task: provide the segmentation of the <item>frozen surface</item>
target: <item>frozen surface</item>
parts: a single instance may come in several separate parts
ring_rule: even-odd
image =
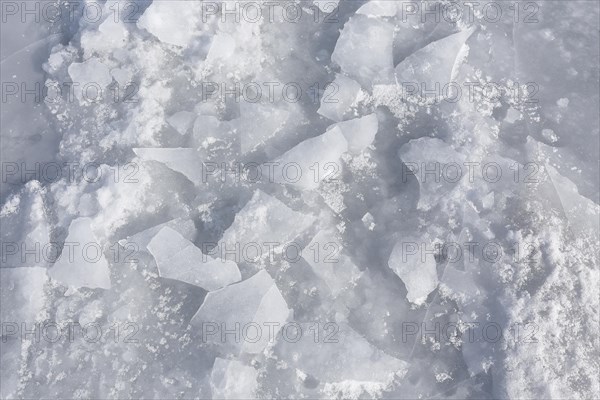
[[[597,175],[600,156],[600,4],[594,1],[457,1],[311,0],[276,2],[232,1],[89,0],[77,2],[2,2],[0,53],[2,87],[0,211],[1,398],[193,399],[198,398],[251,399],[600,399],[600,182]]]

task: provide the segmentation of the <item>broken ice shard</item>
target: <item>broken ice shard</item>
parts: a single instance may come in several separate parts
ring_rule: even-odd
[[[356,101],[361,89],[360,84],[353,80],[341,74],[337,74],[335,80],[326,89],[320,103],[320,107],[317,112],[321,115],[335,121],[342,121],[346,113],[353,105]]]
[[[156,161],[163,164],[172,170],[182,174],[196,185],[202,182],[202,177],[203,165],[196,150],[191,148],[134,148],[133,150],[138,157],[145,161]]]
[[[463,171],[466,157],[454,150],[452,146],[437,138],[425,137],[411,140],[400,148],[399,156],[404,163],[402,167],[402,182],[406,181],[412,173],[420,184],[418,208],[422,210],[428,210],[435,206],[443,198],[448,195],[451,191],[467,173]]]
[[[258,372],[254,367],[244,365],[241,361],[220,358],[216,358],[213,367],[210,378],[210,383],[213,399],[249,399],[257,397],[255,393],[258,386],[257,382]]]
[[[207,295],[204,302],[191,321],[192,326],[197,329],[204,342],[214,344],[223,351],[235,354],[245,352],[254,354],[259,353],[270,343],[274,341],[276,335],[291,313],[285,301],[271,276],[264,270],[260,270],[257,274],[246,280],[209,293]],[[243,333],[249,330],[253,333],[258,332],[251,340],[236,340],[231,333],[226,335],[225,331]]]
[[[94,234],[91,225],[92,220],[89,218],[78,218],[71,222],[63,250],[60,256],[48,272],[49,276],[72,289],[77,289],[82,287],[110,289],[111,285],[110,276],[109,265],[103,253],[103,247]]]
[[[426,254],[422,251],[424,246],[432,247],[433,243],[417,238],[409,238],[403,238],[397,242],[393,249],[388,262],[390,269],[401,278],[408,292],[407,297],[410,302],[419,305],[423,304],[426,300],[428,295],[437,287],[438,281],[435,257],[431,254]]]
[[[352,287],[360,276],[361,272],[348,255],[342,253],[343,247],[338,236],[333,230],[321,230],[306,247],[307,250],[303,256],[305,260],[311,267],[314,273],[325,282],[333,297],[337,296],[343,291]]]
[[[388,22],[358,14],[351,18],[344,26],[331,57],[332,61],[339,65],[344,72],[357,81],[364,87],[368,88],[375,84],[393,83],[393,44],[394,26]]]
[[[275,352],[280,359],[284,360],[289,365],[311,375],[322,382],[338,382],[349,380],[379,382],[385,382],[395,373],[404,370],[408,364],[404,361],[391,356],[374,346],[346,323],[339,323],[329,322],[320,325],[312,324],[293,324],[294,328],[285,329],[288,332],[282,332],[282,340],[278,341]]]
[[[291,242],[309,227],[316,220],[313,216],[294,211],[277,199],[257,189],[251,199],[236,216],[234,222],[225,232],[220,243],[222,248],[233,249],[236,245],[243,249],[249,243],[257,244],[275,243],[275,246],[284,245]]]
[[[206,290],[213,291],[233,283],[238,282],[241,278],[240,272],[236,264],[232,261],[215,259],[205,254],[201,250],[175,230],[166,225],[157,233],[147,246],[149,251],[154,257],[161,277],[177,280],[201,287]]]
[[[353,119],[337,123],[328,128],[328,130],[338,127],[341,131],[348,143],[348,151],[353,154],[358,154],[360,153],[373,143],[376,134],[378,130],[378,121],[376,113],[372,113],[363,117]]]
[[[439,93],[443,92],[437,87],[443,88],[454,79],[457,72],[457,68],[462,61],[462,50],[466,40],[473,34],[474,29],[469,29],[454,34],[434,42],[419,50],[404,59],[396,68],[396,82],[407,91],[421,91],[423,87],[428,91],[435,90]],[[452,97],[453,93],[449,93],[449,97]]]
[[[304,190],[311,190],[317,188],[322,180],[328,178],[336,178],[340,171],[340,156],[348,150],[348,143],[339,127],[334,127],[323,134],[313,138],[307,139],[294,147],[274,161],[275,165],[273,169],[273,181],[283,184],[289,184]]]
[[[3,323],[30,323],[36,321],[38,315],[43,309],[45,304],[44,285],[48,280],[46,268],[34,267],[22,267],[18,268],[0,268],[0,295],[2,307],[0,309],[0,318]],[[3,340],[6,333],[4,326],[2,330]]]

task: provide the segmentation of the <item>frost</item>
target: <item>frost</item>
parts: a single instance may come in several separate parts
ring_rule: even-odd
[[[202,253],[202,251],[176,231],[168,227],[163,227],[152,239],[148,244],[148,249],[155,259],[161,277],[178,280],[201,287],[209,291],[213,291],[241,280],[241,276],[236,264],[232,261],[218,260]]]

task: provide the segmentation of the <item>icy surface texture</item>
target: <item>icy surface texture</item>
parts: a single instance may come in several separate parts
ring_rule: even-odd
[[[0,398],[285,399],[600,399],[600,219],[600,94],[599,3],[595,1],[297,0],[274,1],[46,0],[2,3],[0,46],[2,88],[0,214],[0,318]]]

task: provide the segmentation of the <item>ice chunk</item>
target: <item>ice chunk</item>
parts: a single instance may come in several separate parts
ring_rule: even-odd
[[[285,110],[275,108],[271,106],[243,101],[240,105],[241,118],[236,121],[240,135],[241,149],[243,154],[253,150],[258,146],[273,137],[282,127],[286,122],[289,116],[289,112]]]
[[[22,323],[30,323],[35,321],[38,314],[43,310],[45,302],[44,285],[48,280],[46,268],[36,267],[24,267],[22,268],[0,268],[0,295],[2,307],[0,309],[0,318],[3,323],[18,323],[19,329]],[[5,332],[3,326],[3,338]]]
[[[424,137],[412,140],[400,148],[399,155],[405,165],[401,173],[403,182],[407,180],[410,174],[414,174],[420,185],[420,194],[418,208],[424,210],[428,210],[435,206],[442,198],[446,196],[469,171],[464,163],[466,158],[440,139]]]
[[[343,247],[339,239],[333,230],[321,230],[313,239],[304,252],[303,257],[310,266],[315,274],[324,281],[329,288],[333,297],[337,296],[344,290],[353,286],[360,276],[361,272],[358,268],[352,261],[349,256],[342,252]]]
[[[127,89],[132,82],[133,73],[127,69],[123,68],[115,68],[110,71],[112,76],[123,89]]]
[[[102,38],[105,42],[109,48],[118,48],[124,45],[126,41],[128,36],[128,32],[124,25],[121,21],[115,22],[115,18],[108,18],[98,27],[98,31],[102,33]],[[108,9],[106,12],[110,12]]]
[[[258,371],[252,367],[244,365],[239,361],[216,358],[212,370],[210,380],[210,384],[212,391],[212,398],[217,399],[248,399],[257,398],[256,391],[258,386],[257,381],[258,375]]]
[[[286,362],[289,366],[311,375],[322,382],[339,382],[347,380],[378,382],[387,382],[394,373],[404,370],[408,366],[405,361],[392,357],[372,345],[361,335],[345,323],[335,323],[331,322],[319,326],[319,335],[316,341],[314,335],[315,327],[310,329],[311,324],[299,324],[302,330],[302,335],[296,335],[291,327],[288,333],[282,336],[282,340],[278,341],[275,351],[278,357]],[[296,340],[296,336],[301,337]]]
[[[394,28],[392,24],[378,19],[371,18],[361,15],[355,15],[344,26],[331,57],[332,61],[338,64],[344,72],[360,83],[363,87],[367,88],[375,84],[393,83],[393,46]]]
[[[242,249],[249,243],[259,244],[274,243],[284,245],[290,242],[312,225],[315,220],[313,216],[294,211],[277,199],[257,189],[252,198],[236,216],[234,222],[225,232],[221,240],[222,246],[231,249],[238,244]]]
[[[290,310],[270,275],[264,270],[260,270],[257,274],[246,280],[207,294],[203,304],[192,319],[191,324],[202,332],[204,341],[220,346],[222,350],[236,354],[243,352],[252,353],[260,353],[269,343],[273,341],[278,331],[290,315]],[[258,326],[263,333],[249,340],[236,340],[229,335],[230,340],[222,340],[222,333],[226,329],[231,331],[235,329],[248,330]],[[268,331],[274,328],[274,332]]]
[[[401,278],[407,289],[407,297],[410,302],[419,305],[423,304],[426,300],[428,295],[437,287],[438,281],[436,266],[436,261],[433,254],[424,254],[421,249],[427,248],[431,249],[434,245],[426,240],[421,240],[414,238],[407,237],[397,242],[393,249],[388,262],[388,265],[393,272]]]
[[[350,120],[345,121],[332,125],[329,129],[335,127],[339,127],[341,131],[348,143],[348,151],[354,154],[358,154],[372,144],[378,129],[378,120],[376,114],[373,113],[366,116]]]
[[[396,1],[378,0],[371,0],[360,7],[355,13],[365,15],[371,17],[391,17],[395,16],[398,11],[398,7]]]
[[[186,111],[180,111],[171,116],[167,118],[167,122],[178,132],[183,135],[184,135],[190,130],[193,125],[194,121],[196,117],[195,113]]]
[[[323,392],[326,398],[334,399],[379,399],[383,398],[383,391],[390,386],[393,380],[391,376],[388,382],[372,382],[366,381],[346,380],[339,382],[326,383],[323,388]]]
[[[168,227],[163,227],[150,242],[147,247],[150,252],[155,258],[161,277],[178,280],[201,287],[210,292],[241,280],[241,274],[236,264],[232,261],[215,259],[205,254],[191,242],[176,231]]]
[[[69,286],[69,289],[77,289],[82,287],[110,289],[111,288],[109,265],[103,254],[103,247],[94,234],[91,227],[91,219],[86,217],[76,219],[71,222],[63,250],[61,255],[48,272],[50,277],[64,284]]]
[[[356,101],[361,89],[360,84],[353,80],[341,74],[337,74],[335,79],[327,89],[324,96],[321,99],[321,103],[318,112],[321,115],[335,121],[342,121],[345,114]]]
[[[212,43],[207,56],[207,62],[215,62],[222,59],[227,59],[233,55],[235,50],[235,41],[233,37],[227,33],[223,32],[220,32],[214,36]]]
[[[187,240],[193,240],[196,232],[195,225],[191,219],[177,218],[152,227],[137,233],[124,239],[119,240],[119,244],[123,246],[129,243],[135,243],[139,250],[144,250],[155,235],[164,227],[169,227],[176,231]]]
[[[206,139],[210,138],[224,138],[230,129],[230,123],[226,121],[219,121],[216,117],[209,115],[199,115],[194,122],[193,129],[194,146],[201,146]]]
[[[188,46],[196,33],[197,26],[203,13],[199,2],[177,1],[167,1],[169,2],[158,1],[151,4],[137,22],[138,27],[145,29],[156,37],[162,42],[182,47]]]
[[[371,231],[373,231],[376,226],[375,221],[373,215],[369,212],[367,212],[361,219],[361,220],[366,228]]]
[[[112,78],[109,67],[102,63],[96,58],[91,58],[81,63],[72,63],[68,68],[68,72],[73,82],[81,87],[91,84],[100,86],[100,88],[104,88],[112,82]],[[86,90],[76,90],[75,93],[78,99],[82,101],[86,94]]]
[[[137,156],[146,161],[156,161],[162,163],[174,171],[182,174],[192,182],[198,185],[202,180],[202,172],[204,167],[196,150],[191,148],[134,148],[133,150]]]
[[[267,171],[275,173],[272,179],[276,182],[284,184],[290,184],[304,190],[311,190],[317,188],[322,180],[338,178],[341,167],[340,156],[348,150],[348,143],[341,131],[337,126],[321,135],[304,141],[294,147],[274,161],[274,168]]]
[[[340,0],[313,0],[313,4],[315,4],[322,12],[326,13],[330,13],[334,12],[337,8]]]
[[[591,200],[585,197],[580,195],[577,186],[570,180],[559,173],[557,169],[547,164],[546,169],[556,190],[571,228],[577,234],[581,234],[585,232],[599,235],[599,225],[600,207]]]
[[[455,78],[456,69],[462,61],[463,57],[462,49],[466,41],[474,31],[474,27],[467,30],[459,32],[436,41],[417,51],[404,59],[396,68],[396,79],[397,83],[404,87],[406,83],[415,84],[420,88],[422,85],[431,90],[438,86],[443,87]],[[449,93],[451,97],[455,94]]]

